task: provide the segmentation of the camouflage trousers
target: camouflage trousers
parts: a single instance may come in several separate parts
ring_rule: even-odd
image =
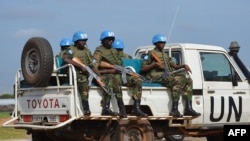
[[[116,75],[117,75],[119,74],[113,75],[115,74],[104,74],[103,76],[102,74],[102,79],[106,86],[111,90],[113,94],[115,94],[116,99],[118,100],[122,100],[122,95],[121,84],[122,86],[121,82]],[[111,100],[111,96],[109,95],[104,91],[103,92],[103,96],[104,100],[109,101]]]
[[[122,85],[132,88],[132,98],[135,100],[140,100],[142,95],[142,80],[141,78],[128,75],[126,77],[127,83]],[[121,75],[118,79],[122,82]]]
[[[191,78],[187,78],[183,75],[179,75],[181,76],[171,76],[166,79],[167,80],[162,80],[162,84],[170,89],[172,94],[172,100],[176,102],[179,101],[180,97],[180,94],[182,94],[187,101],[191,101],[192,99],[192,89],[193,85],[192,80]]]
[[[88,82],[89,84],[88,80],[88,76],[83,75],[81,74],[77,74],[77,81],[78,91],[82,99],[82,100],[87,101],[89,96],[88,93],[89,93],[89,89]]]

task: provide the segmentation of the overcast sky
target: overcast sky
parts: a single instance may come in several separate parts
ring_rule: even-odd
[[[122,39],[125,43],[125,51],[132,55],[136,47],[144,45],[150,45],[153,34],[160,33],[166,35],[170,43],[183,42],[208,44],[221,46],[227,49],[231,41],[238,41],[241,47],[240,56],[245,64],[250,67],[249,55],[250,51],[250,0],[1,0],[0,9],[0,32],[1,48],[2,52],[0,56],[0,93],[13,93],[12,86],[13,86],[16,72],[20,67],[22,49],[27,40],[31,37],[36,36],[41,36],[46,38],[50,43],[53,49],[55,55],[60,51],[59,43],[62,38],[67,37],[72,38],[73,33],[77,31],[85,31],[89,36],[88,45],[92,52],[100,43],[99,39],[100,33],[104,30],[110,30],[114,32],[117,38]]]

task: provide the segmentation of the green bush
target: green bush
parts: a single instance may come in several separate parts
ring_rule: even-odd
[[[11,99],[15,98],[13,94],[2,94],[1,96],[0,94],[0,99]]]

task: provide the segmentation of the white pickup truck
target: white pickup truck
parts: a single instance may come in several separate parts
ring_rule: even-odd
[[[27,134],[32,134],[32,141],[55,141],[59,140],[70,141],[137,141],[151,141],[164,138],[169,141],[180,141],[184,139],[182,135],[194,137],[206,137],[208,141],[223,141],[223,129],[224,125],[250,125],[250,90],[249,86],[250,78],[250,74],[248,70],[240,60],[237,55],[239,48],[237,42],[232,42],[228,52],[223,48],[218,46],[197,44],[183,43],[166,44],[165,50],[170,56],[174,58],[178,64],[188,64],[193,72],[186,77],[191,77],[193,81],[193,107],[196,111],[201,113],[201,116],[194,118],[190,116],[184,116],[180,118],[175,118],[169,115],[171,102],[169,90],[159,84],[153,83],[143,83],[141,106],[142,110],[150,116],[143,118],[129,115],[124,119],[120,119],[119,116],[101,116],[101,112],[102,108],[100,104],[102,97],[101,88],[93,84],[91,85],[89,97],[91,116],[84,116],[82,107],[77,90],[75,68],[71,65],[65,65],[61,66],[60,62],[54,56],[50,44],[45,38],[39,37],[33,37],[28,40],[24,46],[21,61],[21,69],[17,71],[15,82],[15,108],[12,115],[12,119],[4,123],[2,127],[12,127],[27,130]],[[134,67],[135,71],[139,71],[141,60],[148,51],[153,49],[153,46],[143,46],[135,50],[134,59],[123,64]],[[131,89],[127,87],[122,87],[124,103],[128,114],[131,112],[133,103],[131,96]],[[119,112],[115,99],[112,99],[111,110]],[[184,107],[184,102],[181,98],[179,102],[179,109],[182,114]],[[64,67],[70,73],[64,74],[61,71]],[[174,137],[174,135],[180,136],[180,139]]]

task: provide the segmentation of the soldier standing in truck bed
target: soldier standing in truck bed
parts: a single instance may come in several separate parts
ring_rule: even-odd
[[[157,34],[153,37],[152,42],[155,47],[152,51],[149,51],[147,56],[143,57],[145,58],[142,65],[141,70],[141,72],[146,72],[146,77],[147,79],[152,81],[153,82],[158,82],[169,88],[171,90],[172,106],[171,111],[169,115],[175,117],[180,117],[182,116],[178,110],[178,102],[180,98],[180,94],[182,93],[186,102],[184,113],[185,116],[200,116],[200,114],[193,110],[192,105],[192,79],[190,78],[186,78],[186,76],[182,73],[180,73],[172,74],[165,78],[163,77],[164,73],[164,71],[168,73],[181,68],[184,68],[186,71],[191,73],[191,71],[188,65],[184,64],[185,65],[176,65],[173,61],[172,63],[171,59],[163,50],[165,46],[166,42],[166,37],[160,34]]]

